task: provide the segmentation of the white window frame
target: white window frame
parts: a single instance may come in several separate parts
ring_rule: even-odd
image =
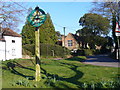
[[[73,40],[68,40],[68,47],[73,46]]]

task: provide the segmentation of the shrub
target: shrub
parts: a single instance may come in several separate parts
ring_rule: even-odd
[[[80,55],[84,56],[82,55],[88,56],[89,55],[93,55],[95,51],[94,49],[80,49],[82,50],[77,50],[77,53],[72,53],[72,55],[77,56],[82,56]]]
[[[91,55],[95,54],[94,53],[94,50],[92,49],[84,49],[84,52],[86,56]]]
[[[69,55],[69,51],[70,52],[66,47],[65,49],[61,46],[57,45],[47,44],[42,43],[41,45],[40,43],[40,55],[44,57],[48,57],[50,56],[54,57],[52,56],[57,57],[65,57],[65,55]],[[32,55],[35,55],[35,45],[33,44],[30,45],[29,43],[28,45],[24,45],[23,48],[24,49],[32,53]]]
[[[35,45],[33,44],[27,44],[22,46],[23,48],[23,50],[25,50],[29,52],[33,55],[35,54]]]
[[[29,51],[23,48],[22,51],[22,55],[31,55],[33,54]]]

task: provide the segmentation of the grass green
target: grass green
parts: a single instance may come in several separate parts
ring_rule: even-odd
[[[81,63],[85,57],[83,56],[79,56],[77,57],[61,60],[45,59],[41,59],[41,73],[42,79],[40,82],[36,82],[35,79],[35,60],[27,59],[29,60],[23,59],[12,60],[4,61],[2,63],[2,87],[5,88],[80,88],[86,83],[90,84],[95,83],[99,83],[105,81],[114,81],[118,80],[118,77],[120,74],[118,71],[119,68],[113,67],[95,66]]]

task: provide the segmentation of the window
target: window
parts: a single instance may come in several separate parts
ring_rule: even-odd
[[[14,47],[12,50],[12,56],[16,56]]]
[[[12,40],[12,43],[15,43],[15,40]]]
[[[68,40],[68,46],[73,46],[72,40]]]

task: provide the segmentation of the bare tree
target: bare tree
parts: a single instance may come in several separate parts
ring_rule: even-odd
[[[111,22],[112,29],[111,27],[112,31],[112,35],[117,49],[117,38],[115,34],[115,30],[116,24],[117,21],[120,26],[120,1],[118,0],[103,0],[103,2],[98,2],[101,0],[93,0],[96,2],[93,2],[94,7],[92,9],[90,12],[100,14],[104,16],[104,17],[108,17]]]
[[[116,17],[117,20],[117,22],[120,17],[119,12],[120,14],[120,1],[118,0],[102,0],[104,2],[99,2],[101,0],[94,0],[95,2],[93,2],[94,7],[93,7],[91,11],[90,9],[90,12],[100,14],[107,17],[111,20],[112,20],[113,13]],[[96,2],[96,1],[97,1],[97,2]]]
[[[2,27],[5,28],[10,28],[16,30],[17,30],[17,25],[18,27],[19,22],[23,21],[22,20],[20,17],[24,16],[24,13],[27,11],[24,7],[20,6],[21,5],[15,2],[4,2],[0,1],[0,23],[2,23]]]

